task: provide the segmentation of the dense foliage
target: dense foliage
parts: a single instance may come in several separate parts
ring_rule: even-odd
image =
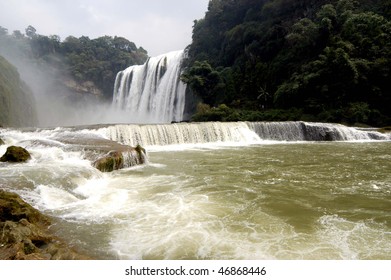
[[[94,39],[84,36],[77,38],[69,35],[63,42],[58,35],[47,36],[39,35],[34,27],[30,26],[25,29],[25,34],[19,31],[15,31],[11,34],[8,34],[8,30],[4,27],[0,27],[0,51],[6,50],[14,55],[21,57],[35,64],[45,64],[50,68],[59,71],[81,83],[86,82],[92,82],[103,94],[108,99],[112,99],[112,92],[115,79],[117,73],[127,67],[131,65],[144,63],[147,58],[147,52],[141,47],[137,48],[135,44],[122,37],[116,37],[105,36]]]
[[[17,71],[7,60],[0,56],[0,126],[6,126],[35,125],[37,121],[37,117],[33,108],[34,101],[32,95],[32,93],[26,85],[21,80]],[[23,107],[23,110],[19,109]]]
[[[384,125],[391,122],[391,90],[390,86],[391,48],[391,0],[364,0],[360,1],[346,0],[211,0],[205,18],[194,22],[192,43],[188,48],[188,59],[185,73],[182,78],[206,105],[200,106],[194,119],[199,120],[277,120],[298,119],[334,122],[365,123],[376,125]]]

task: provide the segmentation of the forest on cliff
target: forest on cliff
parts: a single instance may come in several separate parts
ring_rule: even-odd
[[[187,49],[189,58],[185,63],[186,70],[182,79],[203,101],[193,119],[198,121],[215,120],[299,120],[371,124],[372,125],[388,125],[391,121],[391,90],[390,86],[391,46],[391,1],[387,0],[333,0],[211,0],[205,18],[194,21],[192,44]]]
[[[36,29],[32,26],[28,26],[23,33],[18,29],[10,33],[7,28],[0,26],[0,53],[12,63],[19,60],[21,67],[29,65],[46,73],[49,79],[54,80],[71,90],[98,95],[104,99],[111,101],[116,74],[131,65],[144,63],[148,57],[147,52],[141,47],[137,47],[136,44],[122,37],[103,36],[95,39],[91,39],[87,36],[83,36],[79,38],[73,36],[69,36],[62,41],[59,36],[55,35],[46,36],[38,34]],[[54,90],[58,90],[58,84]]]
[[[202,100],[192,121],[267,121],[294,120],[336,122],[385,126],[391,124],[391,85],[390,81],[391,55],[391,0],[211,0],[204,18],[194,21],[192,43],[187,48],[188,57],[183,65],[184,71],[182,78],[192,93]],[[35,93],[43,90],[59,95],[72,91],[78,93],[71,97],[77,101],[88,94],[107,101],[111,101],[116,74],[131,65],[144,63],[148,59],[147,51],[125,38],[105,36],[94,39],[84,36],[77,38],[70,35],[62,41],[58,35],[41,36],[33,26],[28,26],[23,32],[16,30],[12,32],[0,26],[0,54],[25,75],[30,69],[41,73],[41,77],[26,81],[30,86],[50,81],[50,85],[44,89],[40,87],[32,88]]]

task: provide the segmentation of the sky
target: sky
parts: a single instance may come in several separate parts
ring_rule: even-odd
[[[76,0],[0,0],[0,26],[7,28],[10,34],[15,30],[19,30],[23,33],[30,24],[37,30],[37,34],[46,35],[59,35],[62,40],[71,35],[76,37],[87,36],[92,39],[106,35],[123,37],[147,50],[150,56],[154,56],[172,51],[184,49],[191,41],[193,21],[204,17],[210,0]]]

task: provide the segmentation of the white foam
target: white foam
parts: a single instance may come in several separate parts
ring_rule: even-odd
[[[37,205],[44,209],[53,211],[67,209],[73,205],[77,204],[80,200],[76,197],[67,191],[57,187],[48,185],[49,186],[43,185],[37,185],[37,191],[39,196],[39,200],[37,201]]]
[[[343,259],[365,259],[371,256],[380,256],[384,254],[384,252],[391,252],[391,232],[388,232],[383,224],[377,223],[372,220],[350,221],[337,215],[324,215],[319,219],[319,223],[321,226],[318,232],[321,242],[332,249],[332,251],[339,253],[338,258]]]

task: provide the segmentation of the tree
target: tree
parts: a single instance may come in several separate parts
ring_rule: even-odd
[[[4,36],[8,35],[8,29],[1,26],[0,27],[0,36]]]
[[[31,39],[35,37],[36,35],[36,31],[37,31],[33,26],[29,25],[25,30],[25,32],[26,36],[30,38]]]
[[[354,14],[347,19],[343,26],[342,33],[343,38],[349,41],[356,47],[356,51],[355,55],[372,59],[381,56],[387,55],[390,53],[391,39],[391,23],[382,16],[369,12]]]
[[[307,18],[301,19],[292,26],[292,30],[290,32],[286,37],[286,41],[291,47],[291,52],[296,52],[298,56],[304,56],[311,52],[316,45],[319,35],[319,29],[317,25],[311,20]]]
[[[50,37],[40,35],[36,35],[30,39],[30,44],[32,49],[35,56],[39,57],[43,57],[52,54],[56,53],[60,48],[59,36],[55,35],[50,36]]]
[[[182,74],[182,81],[189,85],[193,92],[203,99],[204,103],[214,106],[216,96],[219,95],[224,85],[223,86],[222,80],[218,72],[212,68],[210,64],[206,61],[201,61],[203,62],[196,61],[193,66],[189,69],[188,73]]]
[[[122,37],[119,37],[115,36],[113,40],[113,44],[115,48],[121,50],[129,52],[136,51],[137,51],[137,48],[135,44],[126,39]]]
[[[193,29],[193,41],[189,48],[185,81],[189,82],[189,87],[208,100],[208,104],[215,106],[224,103],[241,110],[268,110],[279,109],[290,110],[294,108],[321,120],[320,111],[329,117],[323,119],[336,121],[347,117],[353,121],[359,119],[379,123],[381,118],[387,119],[391,114],[391,86],[389,82],[391,62],[391,31],[389,1],[323,0],[215,0],[210,2],[205,18],[195,21]],[[201,75],[196,69],[200,68],[200,61],[210,73],[215,72],[220,78],[213,87],[208,81],[208,75]],[[374,120],[375,111],[380,117]],[[346,113],[351,111],[360,112],[353,114]]]
[[[13,34],[12,34],[14,38],[19,39],[23,39],[24,37],[24,35],[20,32],[22,31],[17,30],[13,31]]]

